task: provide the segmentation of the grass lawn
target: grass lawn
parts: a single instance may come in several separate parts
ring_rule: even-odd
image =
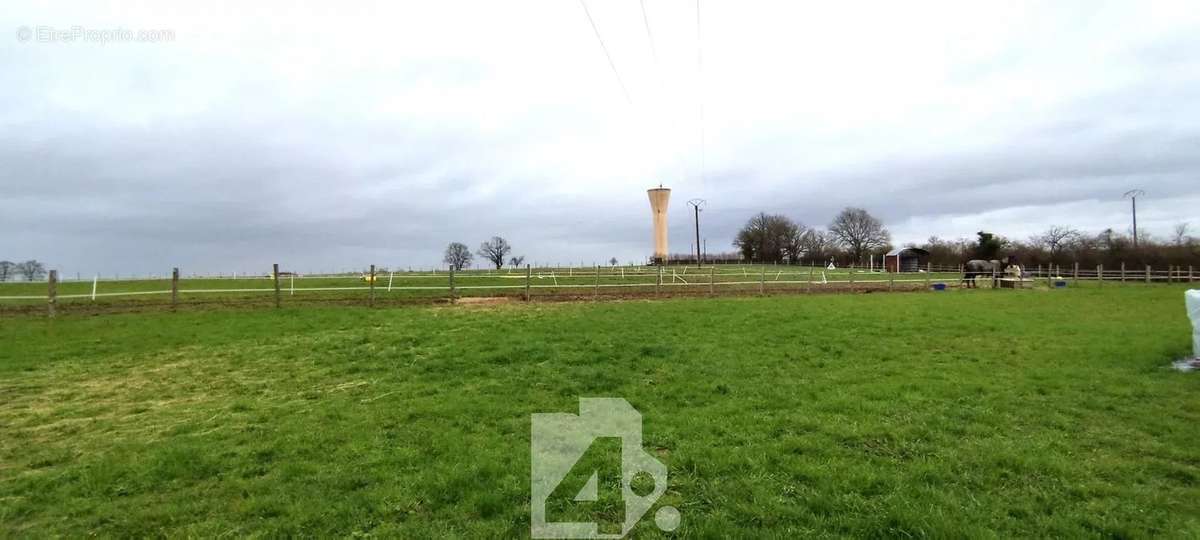
[[[517,537],[529,535],[530,413],[577,412],[579,396],[624,397],[643,414],[645,447],[669,465],[670,487],[658,504],[679,507],[683,521],[674,534],[687,537],[912,536],[1080,537],[1200,536],[1200,375],[1165,370],[1170,361],[1191,352],[1181,285],[1057,290],[829,295],[390,309],[330,306],[59,317],[10,317],[0,322],[0,536],[230,536],[335,535]],[[634,534],[659,537],[651,509]]]

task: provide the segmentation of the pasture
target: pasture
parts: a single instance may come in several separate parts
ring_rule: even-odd
[[[639,266],[469,270],[450,275],[447,271],[379,272],[372,285],[362,274],[282,275],[279,280],[280,304],[328,303],[385,305],[438,302],[461,297],[496,297],[560,299],[757,294],[926,289],[938,282],[955,288],[963,277],[958,268],[930,268],[930,272],[894,274],[861,268],[826,269],[819,266],[740,265],[645,267]],[[172,306],[172,278],[165,276],[113,279],[61,278],[55,285],[56,305],[63,310],[102,311]],[[275,283],[269,273],[261,275],[183,276],[175,284],[174,306],[206,308],[217,305],[274,305]],[[29,313],[46,304],[49,291],[47,282],[0,281],[0,312]],[[1096,272],[1084,270],[1076,280],[1067,269],[1067,278],[1076,286],[1096,286]],[[1104,279],[1132,283],[1144,282],[1140,274],[1108,271]],[[1152,276],[1156,283],[1171,280],[1186,282],[1192,274],[1170,274],[1160,270]],[[1050,287],[1046,279],[1052,273],[1036,270],[1028,287]],[[984,287],[991,279],[978,278]]]
[[[659,502],[681,509],[681,537],[984,536],[1127,537],[1200,535],[1200,377],[1164,368],[1191,350],[1181,284],[1125,287],[710,298],[367,309],[361,306],[311,305],[270,309],[157,311],[99,316],[7,317],[0,328],[0,536],[529,536],[529,414],[577,411],[579,396],[623,396],[643,413],[645,446],[669,466],[670,488]],[[651,537],[664,535],[646,518],[634,534]]]

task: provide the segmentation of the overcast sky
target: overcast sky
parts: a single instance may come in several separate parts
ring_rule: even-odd
[[[302,7],[297,2],[6,2],[0,19],[0,170],[0,259],[40,259],[68,275],[102,273],[265,271],[273,261],[296,271],[436,265],[450,240],[474,246],[498,233],[531,261],[553,263],[645,260],[652,248],[647,187],[671,187],[671,252],[688,252],[692,235],[688,198],[707,199],[701,221],[709,252],[728,250],[737,227],[756,211],[780,212],[808,225],[823,226],[845,205],[863,206],[884,220],[897,243],[969,236],[981,228],[1021,239],[1057,223],[1092,231],[1129,228],[1127,189],[1140,188],[1139,227],[1164,238],[1176,222],[1200,223],[1200,12],[1196,2],[769,2],[710,0],[693,1],[645,0],[645,18],[639,0],[590,0],[587,5],[617,70],[615,75],[579,1],[427,1],[416,2],[333,2]],[[38,27],[69,31],[76,25],[87,29],[170,30],[175,38],[158,42],[41,41]]]

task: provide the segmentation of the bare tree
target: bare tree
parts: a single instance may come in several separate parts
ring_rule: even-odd
[[[44,265],[40,262],[36,260],[29,260],[15,265],[15,270],[27,280],[25,281],[33,281],[45,275],[46,271]]]
[[[0,262],[0,282],[7,281],[10,275],[14,272],[15,264],[10,261],[5,260]]]
[[[493,236],[490,240],[483,242],[478,249],[477,254],[494,264],[497,270],[503,266],[507,256],[511,252],[512,248],[506,240],[498,236]]]
[[[1174,245],[1179,246],[1190,244],[1191,237],[1189,235],[1190,224],[1187,221],[1176,225],[1173,230],[1172,236]]]
[[[509,262],[510,266],[515,267],[519,267],[524,264],[525,256],[522,255],[518,256],[513,256]]]
[[[464,244],[457,242],[452,242],[446,248],[443,261],[452,269],[456,271],[460,271],[470,264],[472,259],[472,255],[468,247]]]
[[[1040,235],[1031,238],[1031,242],[1035,245],[1043,247],[1049,251],[1052,260],[1063,252],[1068,247],[1078,240],[1082,235],[1079,231],[1068,227],[1060,226],[1053,226]]]
[[[890,234],[880,221],[861,208],[847,207],[830,223],[829,232],[842,245],[849,249],[856,262],[861,262],[863,257],[868,251],[886,246],[891,240]]]

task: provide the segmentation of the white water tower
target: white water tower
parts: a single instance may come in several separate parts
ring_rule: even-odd
[[[670,194],[670,189],[661,185],[657,188],[648,189],[648,194],[652,211],[654,247],[653,258],[656,265],[665,263],[668,253],[668,217],[667,213]]]

